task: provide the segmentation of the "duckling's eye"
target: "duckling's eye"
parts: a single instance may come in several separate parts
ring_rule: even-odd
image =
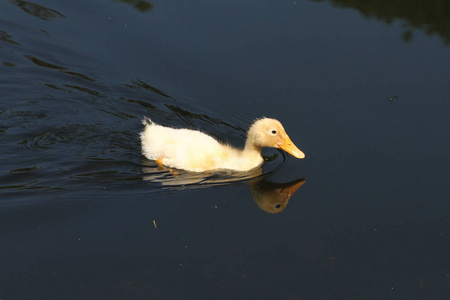
[[[272,131],[271,129],[271,134],[274,135],[278,134],[277,133],[277,132],[274,128]]]

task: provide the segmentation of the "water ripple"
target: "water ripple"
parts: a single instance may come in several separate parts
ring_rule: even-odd
[[[65,18],[65,16],[59,12],[55,10],[46,7],[30,2],[22,0],[10,0],[10,3],[20,8],[26,13],[35,17],[37,17],[42,20],[48,21],[57,18]]]
[[[9,35],[6,31],[0,30],[0,41],[5,42],[16,45],[20,45],[21,44],[13,40],[11,35]]]
[[[97,149],[101,152],[106,153],[111,145],[115,143],[115,137],[121,137],[122,141],[126,140],[126,134],[117,132],[109,129],[104,128],[101,124],[96,125],[80,124],[69,124],[64,126],[48,129],[25,139],[19,143],[28,149],[35,150],[48,149],[56,145],[63,146],[68,143],[74,143],[76,146],[89,150]],[[122,142],[121,145],[126,146],[126,143]]]

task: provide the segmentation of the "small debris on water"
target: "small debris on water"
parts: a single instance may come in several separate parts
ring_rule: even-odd
[[[398,99],[398,97],[396,96],[392,96],[387,99],[390,101],[394,101]]]

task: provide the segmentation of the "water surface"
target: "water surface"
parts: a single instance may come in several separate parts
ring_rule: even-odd
[[[41,0],[37,2],[13,0],[0,3],[0,160],[0,299],[446,299],[450,293],[449,120],[450,61],[448,5],[441,1],[384,4],[348,1],[182,1],[63,1]],[[140,154],[139,135],[143,115],[161,124],[202,130],[229,144],[243,146],[247,128],[256,117],[273,117],[281,120],[293,142],[307,155],[302,161],[275,150],[265,149],[266,164],[255,173],[192,174],[181,171],[176,177],[167,170],[160,171]]]

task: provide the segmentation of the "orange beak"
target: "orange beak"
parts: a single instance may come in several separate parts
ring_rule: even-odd
[[[305,154],[294,145],[294,144],[288,136],[286,136],[283,143],[279,147],[288,153],[297,158],[301,159],[305,158]]]

